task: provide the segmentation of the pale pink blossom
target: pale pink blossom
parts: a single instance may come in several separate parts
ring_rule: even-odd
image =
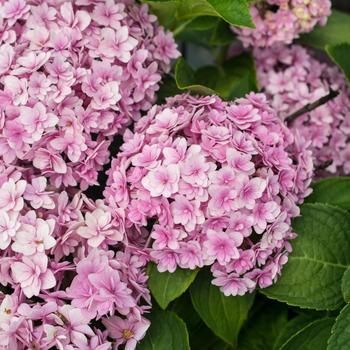
[[[4,210],[0,210],[0,249],[4,250],[5,249],[10,245],[12,239],[13,239],[21,225],[18,219],[18,213],[14,211],[11,211],[7,212]]]
[[[52,209],[56,206],[51,196],[52,192],[46,191],[47,183],[47,179],[41,176],[41,177],[32,178],[32,182],[27,184],[26,189],[24,193],[24,199],[29,200],[31,205],[34,209],[43,208],[48,209]]]
[[[20,284],[24,294],[29,298],[33,296],[38,296],[41,290],[45,290],[53,288],[56,284],[56,280],[51,270],[47,268],[48,260],[47,256],[43,254],[38,254],[31,257],[24,256],[21,262],[15,262],[11,265],[11,269],[14,281]]]
[[[115,57],[119,60],[124,63],[128,62],[130,60],[131,56],[130,52],[135,48],[138,43],[136,39],[129,35],[128,27],[122,26],[116,30],[110,28],[106,28],[102,29],[102,39],[99,48],[100,53],[106,57],[111,58]]]
[[[116,346],[118,347],[123,344],[125,344],[125,350],[132,350],[136,349],[138,343],[143,337],[150,325],[150,321],[144,318],[140,320],[126,320],[119,317],[114,316],[112,317],[103,319],[103,323],[107,329],[111,337],[116,340]]]
[[[237,259],[239,256],[239,252],[237,248],[242,244],[243,240],[243,236],[239,233],[233,234],[229,234],[222,231],[218,231],[208,230],[207,235],[207,239],[204,244],[206,248],[206,252],[209,257],[217,260],[220,264],[224,264],[228,262],[232,259]]]
[[[25,191],[27,184],[25,180],[20,180],[16,182],[11,178],[1,186],[0,191],[0,209],[7,210],[11,210],[18,211],[22,210],[24,203],[22,196]]]
[[[151,170],[142,180],[143,185],[150,193],[152,197],[157,197],[161,195],[165,197],[170,197],[174,193],[178,191],[178,184],[180,176],[180,171],[178,166],[174,164],[169,164],[171,165],[156,168],[155,170]]]
[[[87,239],[88,244],[92,247],[97,247],[102,244],[105,240],[115,243],[123,239],[123,234],[113,227],[111,213],[107,210],[98,208],[91,212],[87,212],[85,218],[85,226],[82,226],[77,229],[77,233],[82,237]]]
[[[15,237],[15,241],[12,245],[12,249],[16,252],[22,253],[23,255],[30,256],[39,253],[45,254],[45,251],[50,249],[55,246],[56,241],[52,235],[54,229],[55,223],[53,219],[49,219],[45,220],[38,218],[35,223],[35,225],[27,224],[22,224]]]
[[[175,201],[171,203],[171,211],[173,218],[175,224],[180,224],[184,226],[187,232],[191,232],[195,229],[196,225],[200,225],[204,223],[205,219],[204,215],[200,207],[200,202],[197,200],[191,202],[183,196],[178,195],[174,197]]]

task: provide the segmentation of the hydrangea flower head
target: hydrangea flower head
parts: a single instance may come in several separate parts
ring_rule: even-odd
[[[302,33],[309,32],[317,25],[325,25],[328,17],[331,12],[331,0],[257,0],[251,6],[250,11],[255,25],[255,29],[247,28],[242,28],[234,27],[233,29],[245,47],[253,46],[256,47],[268,47],[278,43],[282,43],[289,44]]]
[[[150,308],[150,295],[146,285],[147,279],[145,272],[146,260],[129,250],[124,231],[125,221],[122,211],[112,212],[102,200],[92,201],[80,192],[60,191],[48,185],[45,177],[33,177],[31,172],[20,167],[4,166],[0,161],[1,176],[0,181],[0,282],[2,289],[0,296],[0,348],[9,349],[87,349],[112,350],[111,339],[132,350],[143,337],[150,323],[142,316]],[[96,326],[96,322],[100,322],[101,326]]]
[[[204,97],[193,97],[185,94],[169,98],[164,105],[152,107],[147,116],[137,122],[133,132],[129,131],[125,133],[121,151],[112,162],[105,197],[113,212],[122,212],[125,219],[125,235],[131,249],[157,264],[159,271],[174,271],[178,268],[193,269],[207,265],[211,267],[214,277],[213,283],[218,285],[226,295],[240,295],[253,290],[256,286],[267,287],[277,278],[291,248],[289,241],[296,236],[291,229],[291,219],[299,214],[298,205],[309,192],[313,166],[308,144],[291,133],[268,105],[264,95],[252,93],[229,104],[214,96]]]
[[[148,12],[147,4],[141,6],[132,1],[125,0],[91,1],[66,1],[54,0],[50,2],[18,0],[1,1],[0,9],[0,156],[7,165],[19,163],[26,168],[34,167],[39,175],[45,175],[54,187],[79,185],[82,189],[98,184],[98,173],[108,161],[109,153],[108,148],[114,135],[122,132],[129,124],[152,106],[163,74],[170,69],[170,60],[179,56],[173,37],[158,25],[156,17]],[[31,186],[41,186],[37,183]]]
[[[312,52],[300,46],[295,45],[290,47],[276,47],[263,50],[259,49],[255,50],[258,78],[261,87],[271,101],[271,105],[282,119],[308,104],[316,101],[329,93],[331,89],[338,92],[338,96],[327,103],[310,112],[303,115],[294,120],[290,126],[293,131],[298,133],[306,140],[311,143],[315,165],[318,169],[317,176],[323,176],[336,173],[340,175],[350,174],[350,145],[349,141],[350,109],[349,89],[345,77],[336,66],[321,62],[314,56]]]

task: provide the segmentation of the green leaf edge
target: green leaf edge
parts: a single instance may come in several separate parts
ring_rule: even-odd
[[[326,52],[330,58],[333,62],[333,63],[337,65],[337,66],[341,71],[345,77],[349,85],[350,83],[350,77],[348,76],[343,68],[335,58],[332,53],[332,49],[338,47],[342,46],[344,45],[349,47],[350,50],[350,43],[348,42],[342,42],[344,43],[339,43],[334,45],[328,44],[326,44],[325,49]]]
[[[350,304],[348,304],[344,307],[343,307],[338,315],[335,319],[334,325],[332,327],[331,331],[331,335],[327,342],[327,350],[329,346],[332,339],[333,338],[335,337],[335,332],[336,324],[340,317],[342,317],[343,313],[343,312],[348,311],[349,307],[350,309]]]
[[[192,275],[188,285],[184,288],[186,289],[181,290],[180,294],[179,294],[173,299],[163,304],[163,303],[159,301],[157,297],[153,294],[152,289],[149,284],[149,288],[153,297],[154,297],[159,306],[163,309],[161,310],[166,310],[166,309],[170,303],[178,298],[184,294],[188,289],[191,285],[195,279],[199,271],[199,269],[195,269],[197,270],[193,270],[193,275]],[[147,266],[147,273],[149,276],[150,271],[152,268],[156,268],[156,265],[152,263]],[[158,273],[161,273],[158,271],[157,269]]]
[[[202,85],[193,83],[185,84],[179,81],[180,70],[182,69],[186,69],[190,70],[190,72],[194,74],[193,70],[192,69],[183,58],[181,58],[177,60],[175,67],[175,79],[177,87],[181,90],[188,91],[201,95],[217,95],[218,93],[212,89]]]
[[[281,346],[278,350],[283,350],[284,347],[292,340],[302,332],[306,329],[312,326],[316,323],[322,322],[327,320],[332,321],[330,320],[334,321],[334,319],[330,317],[326,317],[310,322],[309,324],[298,331],[292,336],[283,344]]]
[[[269,293],[263,289],[259,289],[258,291],[269,299],[279,301],[277,302],[282,302],[290,306],[293,306],[298,307],[301,309],[309,310],[324,311],[333,311],[339,309],[343,304],[344,306],[344,302],[340,303],[336,307],[332,308],[318,308],[302,306],[299,305],[294,303],[291,303],[281,298],[273,297],[267,294]],[[302,205],[305,206],[312,207],[317,206],[321,206],[339,210],[350,217],[350,213],[346,210],[340,207],[334,205],[323,203],[316,202],[312,203],[306,203]],[[343,297],[343,292],[342,295]]]

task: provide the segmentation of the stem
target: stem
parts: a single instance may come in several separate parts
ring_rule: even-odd
[[[308,104],[285,118],[285,122],[289,125],[293,123],[297,118],[306,113],[310,112],[319,107],[325,104],[339,95],[339,92],[338,92],[331,89],[330,90],[329,94],[322,97],[318,100],[312,103]]]

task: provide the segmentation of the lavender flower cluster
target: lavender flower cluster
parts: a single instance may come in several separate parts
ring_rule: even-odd
[[[332,90],[340,94],[327,103],[310,112],[306,113],[299,117],[289,125],[292,131],[297,131],[306,140],[310,141],[315,165],[319,170],[317,175],[322,176],[329,174],[336,174],[341,175],[350,174],[350,141],[348,136],[350,131],[350,93],[348,85],[344,76],[336,66],[325,63],[319,61],[312,52],[298,45],[289,46],[277,46],[267,49],[256,49],[254,53],[256,61],[258,77],[261,88],[267,95],[273,108],[282,119],[304,106],[315,101],[328,94]]]
[[[325,25],[331,10],[331,0],[257,0],[251,6],[250,11],[255,25],[255,29],[234,27],[233,30],[238,36],[245,47],[269,47],[277,43],[291,44],[294,39],[298,38],[301,33],[310,32],[317,24],[321,25]]]
[[[272,284],[279,274],[291,248],[289,241],[296,236],[291,229],[291,219],[299,214],[298,205],[309,192],[313,166],[308,144],[298,135],[293,136],[268,105],[264,95],[252,93],[232,103],[223,102],[217,97],[198,98],[187,95],[179,95],[169,99],[165,105],[152,107],[147,116],[135,123],[134,133],[127,129],[124,135],[124,143],[109,172],[108,187],[105,191],[106,200],[116,213],[115,220],[124,220],[123,225],[129,245],[156,263],[159,271],[174,272],[177,268],[192,269],[210,265],[214,277],[213,284],[218,285],[225,295],[242,295],[258,286],[263,288]],[[95,247],[95,236],[91,229],[89,237],[91,246]]]

